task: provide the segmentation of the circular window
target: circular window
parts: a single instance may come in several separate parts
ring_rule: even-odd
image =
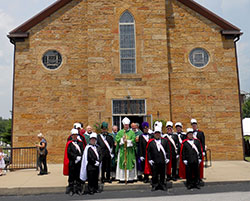
[[[47,50],[49,51],[45,52],[42,58],[43,65],[48,69],[52,70],[56,69],[61,65],[62,61],[62,57],[60,53],[58,51],[54,50]]]
[[[192,65],[199,68],[203,67],[207,65],[209,61],[209,54],[205,49],[201,48],[196,48],[192,50],[189,55],[189,60]]]

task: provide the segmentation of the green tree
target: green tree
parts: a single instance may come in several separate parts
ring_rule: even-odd
[[[0,138],[2,138],[2,141],[8,144],[11,144],[11,130],[12,126],[11,123],[12,123],[11,119],[3,119],[1,116],[0,119]]]
[[[242,109],[243,111],[243,118],[250,118],[250,98],[248,98],[243,105]]]

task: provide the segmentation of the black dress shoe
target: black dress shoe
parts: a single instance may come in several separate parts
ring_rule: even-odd
[[[163,191],[167,191],[168,190],[166,185],[162,185],[162,188],[161,188]]]
[[[155,186],[153,187],[152,187],[151,191],[156,191],[157,190]]]
[[[191,185],[187,185],[187,189],[189,190],[193,188],[192,187]]]
[[[177,180],[174,176],[172,179],[173,181],[177,181]]]
[[[45,174],[43,173],[40,173],[36,175],[41,176]]]

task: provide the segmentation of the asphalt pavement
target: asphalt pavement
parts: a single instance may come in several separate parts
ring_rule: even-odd
[[[169,188],[167,192],[163,191],[159,191],[151,192],[150,188],[146,188],[143,190],[132,190],[110,191],[104,191],[100,193],[92,195],[76,195],[70,196],[63,193],[53,194],[27,195],[25,196],[1,196],[0,199],[2,201],[42,201],[46,200],[53,201],[83,200],[88,200],[95,201],[99,200],[120,201],[152,201],[152,199],[159,201],[167,200],[169,201],[173,200],[174,201],[192,201],[209,201],[213,200],[224,201],[250,201],[250,182],[246,182],[238,182],[227,184],[222,183],[218,184],[208,184],[203,187],[199,190],[199,189],[188,190],[184,187]]]
[[[64,193],[67,185],[67,177],[63,176],[63,168],[62,164],[49,164],[48,166],[50,174],[42,176],[37,176],[38,172],[33,169],[13,171],[14,172],[9,172],[5,175],[0,177],[0,196],[13,195],[24,195],[47,194]],[[224,185],[238,183],[243,183],[250,182],[250,162],[240,161],[212,161],[212,166],[204,169],[204,175],[205,187],[210,186],[223,184]],[[111,184],[105,184],[104,191],[101,195],[112,193],[110,195],[116,191],[120,192],[133,191],[135,190],[146,191],[142,193],[147,194],[147,190],[151,193],[150,189],[151,189],[150,185],[139,182],[132,184],[124,185],[126,184],[118,184],[116,181]],[[184,188],[185,190],[184,183],[183,185],[184,180],[180,180],[172,183],[172,190],[169,190],[169,194],[171,191],[175,192],[175,189]],[[186,192],[181,190],[180,190],[177,192]],[[202,193],[202,190],[198,192]],[[0,200],[2,200],[1,196]]]

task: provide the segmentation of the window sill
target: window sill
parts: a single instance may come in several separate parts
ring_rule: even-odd
[[[142,81],[142,76],[137,74],[119,74],[121,75],[116,75],[115,80],[116,81]]]

